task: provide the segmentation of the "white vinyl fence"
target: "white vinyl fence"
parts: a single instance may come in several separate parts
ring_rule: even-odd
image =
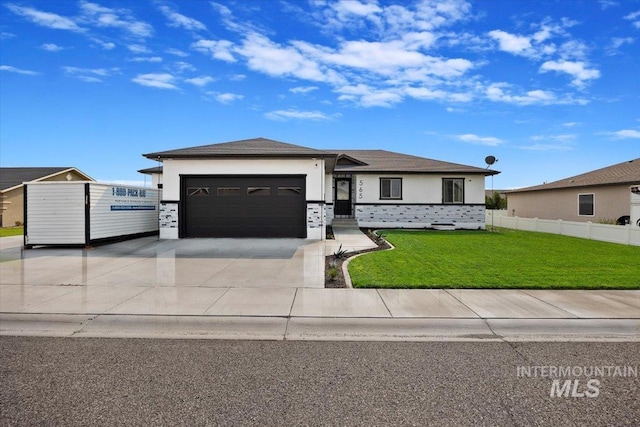
[[[608,242],[630,245],[640,246],[640,227],[632,225],[612,225],[587,222],[577,222],[558,220],[550,220],[534,218],[523,218],[511,216],[507,216],[507,211],[498,211],[486,210],[486,227],[493,226],[528,231],[533,231],[550,233]]]

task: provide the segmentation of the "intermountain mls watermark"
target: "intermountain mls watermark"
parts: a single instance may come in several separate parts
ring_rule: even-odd
[[[634,378],[638,378],[638,366],[517,366],[516,370],[518,378],[547,378],[551,379],[550,397],[595,398],[599,396],[600,392],[601,383],[600,379],[616,377]]]

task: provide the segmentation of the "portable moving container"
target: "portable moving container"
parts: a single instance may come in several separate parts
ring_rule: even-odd
[[[154,189],[92,182],[73,181],[75,182],[48,182],[24,183],[24,246],[28,248],[38,245],[77,245],[88,246],[113,240],[121,240],[149,235],[157,234],[159,221],[158,213],[159,191]]]

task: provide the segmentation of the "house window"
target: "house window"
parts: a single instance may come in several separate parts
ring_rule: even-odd
[[[593,216],[595,209],[594,210],[595,201],[594,194],[578,194],[578,208],[580,216]]]
[[[402,199],[402,178],[380,178],[380,199]]]
[[[270,194],[270,187],[248,187],[247,190],[247,195],[252,196],[269,196]]]
[[[302,194],[302,190],[301,187],[278,187],[278,196],[293,196]]]
[[[240,195],[241,193],[240,188],[238,187],[218,187],[217,190],[217,195],[220,196],[225,196]]]
[[[443,181],[443,204],[464,204],[464,178],[444,178]]]
[[[191,187],[187,188],[187,195],[190,196],[205,196],[209,195],[209,188],[207,187]]]

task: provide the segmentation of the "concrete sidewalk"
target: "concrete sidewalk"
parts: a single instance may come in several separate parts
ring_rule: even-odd
[[[640,291],[536,291],[514,290],[395,290],[353,289],[289,289],[133,288],[126,292],[84,287],[59,287],[57,296],[47,300],[47,290],[24,286],[3,293],[0,321],[0,334],[62,336],[261,339],[403,340],[606,340],[640,341]]]

